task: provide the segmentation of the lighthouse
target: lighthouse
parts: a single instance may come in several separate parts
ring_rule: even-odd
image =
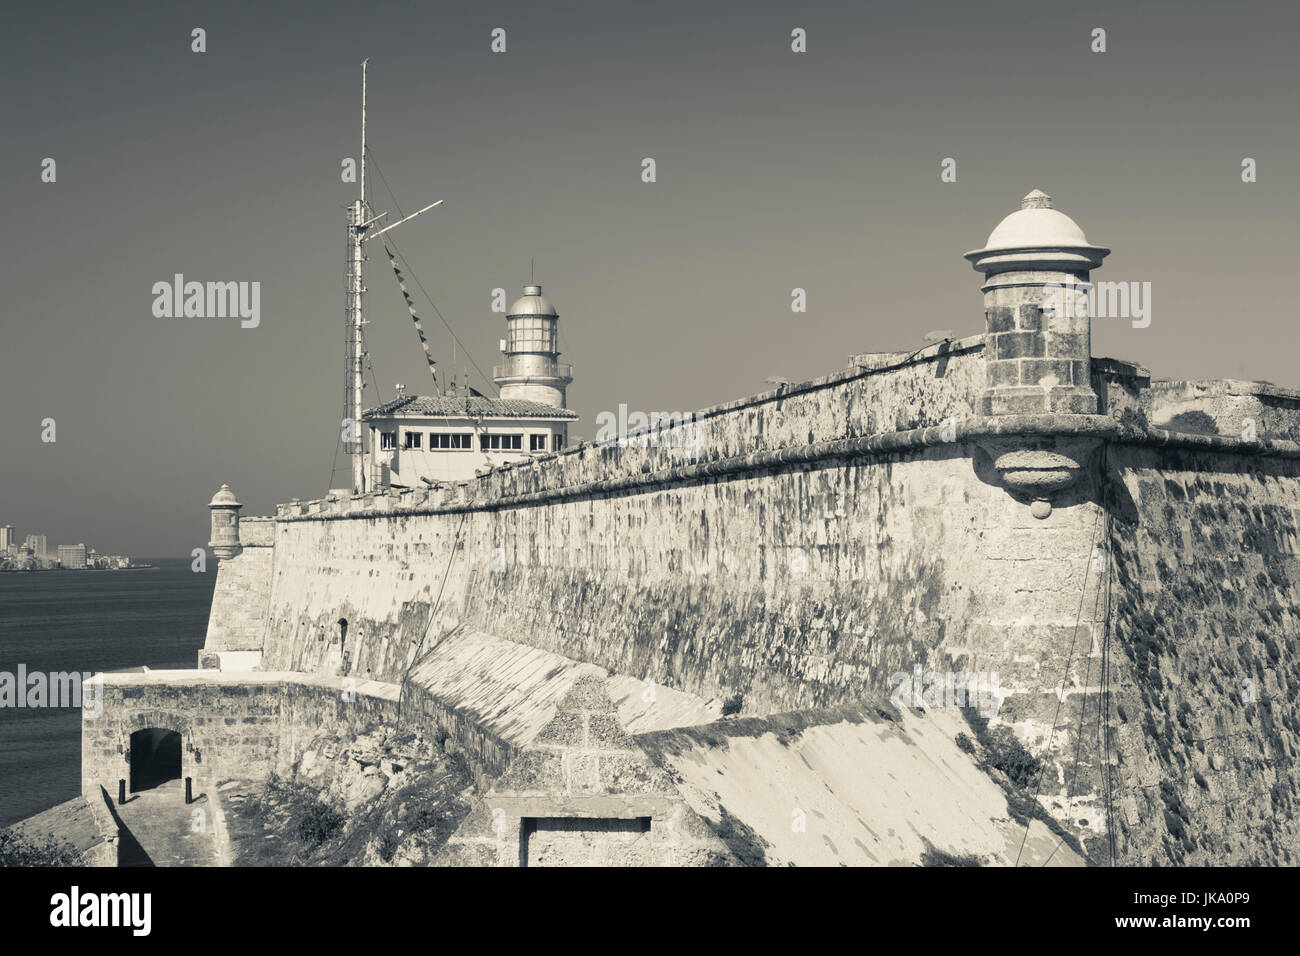
[[[494,367],[494,380],[499,388],[501,400],[521,400],[566,408],[566,387],[572,382],[571,365],[559,363],[558,326],[558,312],[543,295],[541,286],[532,284],[524,286],[524,294],[512,304],[507,314],[507,337],[501,344],[506,363]]]

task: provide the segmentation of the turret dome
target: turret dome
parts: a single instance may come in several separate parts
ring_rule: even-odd
[[[1051,197],[1035,188],[1021,200],[1021,208],[1002,219],[990,234],[984,248],[966,253],[974,269],[989,274],[1019,270],[1042,270],[1089,271],[1098,266],[1110,250],[1090,244],[1082,229],[1071,217],[1053,208]]]
[[[209,503],[209,507],[241,507],[241,503],[238,501],[236,496],[227,484],[223,483],[218,491]]]
[[[997,225],[988,238],[985,249],[1021,248],[1043,246],[1068,246],[1089,245],[1082,229],[1071,217],[1053,208],[1051,198],[1036,188],[1022,200],[1021,208],[1007,216]]]

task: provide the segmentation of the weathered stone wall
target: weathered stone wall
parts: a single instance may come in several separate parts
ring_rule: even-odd
[[[1097,516],[1086,500],[1062,504],[1047,521],[1039,521],[982,473],[979,456],[963,445],[872,459],[786,469],[645,491],[497,510],[281,523],[265,666],[283,670],[323,670],[338,618],[347,618],[354,675],[396,682],[417,647],[458,623],[708,697],[743,695],[746,709],[767,712],[850,701],[867,688],[886,689],[891,674],[931,665],[937,647],[994,671],[1024,639],[1035,652],[1071,638]]]
[[[488,540],[470,543],[466,555],[484,555],[471,569],[462,615],[480,628],[628,674],[648,677],[702,697],[743,695],[745,711],[763,713],[849,702],[869,690],[886,690],[891,674],[935,667],[955,652],[977,669],[997,670],[1009,647],[1035,651],[1063,636],[1052,629],[1073,622],[1086,550],[1086,504],[1060,508],[1048,523],[1033,520],[1024,507],[981,477],[969,448],[955,448],[764,473],[637,495],[500,514]],[[494,547],[504,550],[504,570],[490,565]]]
[[[815,462],[783,462],[738,474],[658,480],[665,472],[693,460],[683,448],[586,448],[491,474],[471,487],[285,506],[278,526],[264,665],[267,669],[333,672],[345,618],[350,674],[398,682],[417,653],[457,626],[467,626],[706,698],[738,699],[744,713],[764,713],[845,703],[897,687],[894,674],[958,668],[997,683],[1006,699],[1001,717],[1051,758],[1046,792],[1062,794],[1074,736],[1053,731],[1065,665],[1077,663],[1096,602],[1079,611],[1101,523],[1087,487],[1061,498],[1049,519],[1041,522],[999,486],[986,458],[968,443]],[[984,382],[979,348],[956,343],[859,372],[840,373],[794,395],[773,393],[706,412],[694,458],[706,461],[967,418]],[[476,742],[455,716],[420,698],[417,705],[492,766],[508,757],[508,748],[487,736]],[[655,478],[643,487],[623,490],[612,483],[631,477]]]
[[[1109,450],[1108,491],[1114,571],[1107,751],[1118,858],[1133,864],[1295,864],[1300,861],[1300,829],[1294,761],[1300,741],[1300,644],[1295,608],[1300,601],[1300,461],[1147,448],[1123,447]],[[1103,774],[1086,785],[1104,790]]]
[[[963,522],[968,486],[1000,511],[990,526],[1011,506],[971,468],[968,449],[955,447],[919,453],[913,460],[775,467],[768,472],[725,481],[697,477],[631,494],[602,489],[602,484],[704,462],[966,418],[984,382],[979,339],[935,346],[881,367],[860,368],[700,413],[698,430],[684,447],[585,447],[520,467],[500,470],[467,487],[283,507],[277,533],[264,666],[269,669],[329,669],[347,620],[345,650],[354,675],[397,681],[418,646],[464,620],[488,631],[524,629],[538,645],[581,660],[601,660],[632,673],[654,671],[694,692],[763,694],[736,675],[753,669],[731,652],[708,679],[694,672],[727,635],[642,647],[649,631],[671,631],[736,613],[734,633],[763,614],[764,664],[776,658],[830,689],[795,688],[785,673],[774,677],[783,707],[862,684],[865,660],[876,654],[875,668],[895,664],[879,648],[914,621],[917,606],[928,621],[917,644],[937,642],[937,565],[964,559],[938,554],[951,521]],[[913,534],[914,516],[898,513],[879,543],[862,535],[899,496],[926,510],[926,533]],[[856,640],[801,657],[839,627],[827,612],[843,606]],[[806,620],[781,608],[810,595],[825,603]],[[549,493],[588,486],[591,494],[549,501]],[[510,507],[495,504],[524,494],[542,500]],[[378,509],[390,515],[344,517],[354,508]],[[865,633],[876,631],[873,651],[855,646]],[[853,603],[873,608],[859,623],[849,610]],[[816,675],[842,658],[842,673]],[[680,605],[679,594],[695,593],[691,607]],[[577,619],[585,620],[587,635],[576,634]],[[443,507],[462,511],[413,513]]]
[[[1042,521],[991,481],[985,458],[968,446],[956,444],[911,452],[561,501],[491,510],[281,523],[272,616],[291,624],[267,647],[276,668],[325,668],[329,629],[340,616],[347,617],[357,676],[397,681],[423,639],[425,649],[461,624],[705,698],[740,699],[742,712],[760,714],[853,702],[897,689],[896,674],[960,671],[978,675],[1005,695],[998,717],[1046,761],[1033,785],[1050,811],[1086,835],[1103,829],[1101,801],[1071,770],[1079,747],[1090,760],[1089,737],[1077,731],[1083,707],[1096,686],[1085,675],[1097,628],[1096,576],[1089,567],[1105,526],[1086,486]],[[509,749],[486,733],[478,741],[458,715],[414,695],[411,701],[488,765],[500,766]]]
[[[332,672],[340,649],[341,619],[349,622],[342,648],[349,656],[351,675],[391,681],[399,680],[412,653],[428,629],[432,604],[437,598],[462,519],[461,515],[397,515],[336,521],[283,522],[279,525],[264,660],[265,669]],[[463,581],[449,581],[446,591],[453,595]]]

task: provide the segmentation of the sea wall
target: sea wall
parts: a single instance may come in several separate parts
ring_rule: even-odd
[[[204,648],[199,653],[199,668],[220,668],[224,657],[245,665],[253,662],[263,645],[274,558],[275,519],[271,517],[245,517],[238,524],[242,550],[234,558],[220,559]]]
[[[1300,841],[1294,822],[1295,670],[1297,548],[1300,544],[1300,464],[1294,456],[1188,443],[1163,447],[1131,435],[1108,445],[1078,487],[1042,521],[995,483],[980,450],[966,443],[751,470],[711,478],[519,503],[361,516],[345,512],[279,522],[272,610],[295,625],[272,630],[265,650],[296,670],[325,668],[325,623],[349,614],[357,676],[399,680],[409,660],[459,625],[705,697],[733,698],[751,715],[846,703],[899,687],[890,677],[916,669],[997,673],[1001,702],[992,726],[1007,725],[1043,762],[1021,782],[1080,837],[1093,859],[1129,863],[1294,863]],[[411,709],[468,741],[464,724],[433,695],[418,694]],[[497,767],[512,748],[488,734],[470,748]]]

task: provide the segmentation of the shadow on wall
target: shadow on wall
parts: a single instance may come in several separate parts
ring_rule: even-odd
[[[1217,435],[1221,433],[1214,418],[1205,412],[1199,411],[1189,411],[1180,413],[1174,416],[1167,422],[1157,426],[1168,431],[1209,435]]]

